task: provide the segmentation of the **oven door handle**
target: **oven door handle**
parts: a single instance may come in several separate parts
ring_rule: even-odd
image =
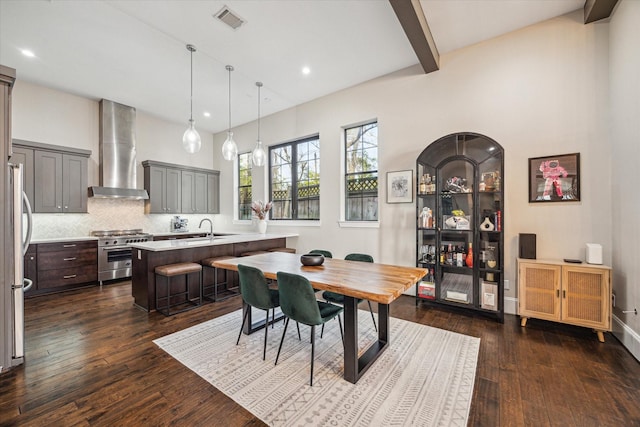
[[[103,247],[102,250],[104,251],[121,250],[132,249],[128,246],[113,246],[111,247]]]

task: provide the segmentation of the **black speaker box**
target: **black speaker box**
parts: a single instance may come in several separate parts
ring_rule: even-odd
[[[530,259],[536,259],[536,234],[520,233],[519,236],[519,258]]]

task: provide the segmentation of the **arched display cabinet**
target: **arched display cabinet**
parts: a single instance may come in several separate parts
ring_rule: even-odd
[[[504,228],[505,224],[503,167],[504,161],[504,150],[497,142],[483,135],[472,133],[456,133],[441,138],[426,147],[417,159],[417,190],[416,265],[428,269],[430,273],[416,285],[416,305],[422,302],[448,305],[478,311],[503,321],[504,313]]]

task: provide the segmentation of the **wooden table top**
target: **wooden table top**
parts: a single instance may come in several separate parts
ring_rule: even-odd
[[[315,289],[326,290],[357,298],[365,299],[384,304],[389,304],[428,273],[424,268],[410,267],[327,258],[322,266],[303,266],[300,261],[300,255],[280,252],[268,253],[219,261],[214,263],[215,267],[237,271],[237,264],[248,265],[262,270],[266,278],[275,279],[277,271],[298,274],[307,278]]]

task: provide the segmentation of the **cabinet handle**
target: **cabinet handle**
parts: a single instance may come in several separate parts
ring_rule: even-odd
[[[563,290],[563,298],[566,299],[566,290]]]
[[[64,209],[67,210],[68,208],[68,206],[64,206]]]
[[[560,296],[560,290],[558,289],[556,291],[558,299]]]
[[[75,278],[78,276],[75,274],[71,275],[69,275],[63,276],[64,279],[68,279]]]
[[[30,255],[30,260],[33,261],[35,257],[31,256]]]
[[[77,259],[76,257],[72,257],[70,258],[65,258],[62,260],[67,261],[72,261]]]
[[[57,210],[58,208],[60,211],[61,207],[62,206],[57,206]]]
[[[75,244],[64,244],[63,247],[66,248],[74,247],[77,245]]]

